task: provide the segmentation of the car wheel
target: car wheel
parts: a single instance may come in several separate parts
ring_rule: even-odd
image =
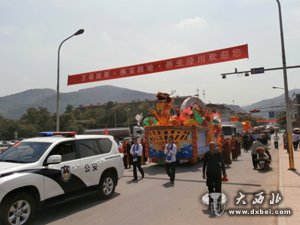
[[[98,190],[100,198],[103,199],[107,199],[111,198],[115,190],[116,183],[115,178],[111,173],[106,173],[102,175],[99,185],[99,190]]]
[[[36,206],[34,198],[30,195],[24,192],[20,192],[13,195],[8,196],[3,202],[1,209],[1,217],[2,223],[0,224],[9,225],[26,225],[30,223],[34,216],[37,207]]]

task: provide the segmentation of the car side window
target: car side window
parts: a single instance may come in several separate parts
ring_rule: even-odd
[[[108,153],[110,152],[112,147],[112,143],[110,139],[104,138],[100,138],[102,139],[96,139],[96,143],[98,148],[102,155],[103,154]]]
[[[100,153],[98,149],[95,144],[95,142],[96,141],[87,139],[85,140],[77,140],[78,151],[81,157],[82,158],[92,156],[99,155]]]
[[[76,159],[76,154],[75,150],[74,143],[73,141],[67,141],[69,142],[64,142],[59,144],[52,149],[49,156],[52,155],[61,155],[62,157],[62,162]]]

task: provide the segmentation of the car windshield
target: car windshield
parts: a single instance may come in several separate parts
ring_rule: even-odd
[[[230,127],[222,127],[222,131],[223,135],[233,135],[234,134],[233,131],[234,133],[234,128]]]
[[[52,143],[34,142],[20,142],[5,150],[5,151],[0,154],[0,162],[4,162],[25,163],[29,163],[36,162],[43,154],[51,144]]]

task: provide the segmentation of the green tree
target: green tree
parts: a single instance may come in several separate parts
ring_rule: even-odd
[[[11,140],[15,138],[15,132],[17,132],[17,124],[14,120],[10,120],[6,119],[2,116],[0,116],[0,139],[7,140]]]
[[[36,129],[36,130],[41,131],[51,130],[53,122],[52,121],[53,119],[51,114],[46,108],[38,107],[40,108],[36,108],[30,107],[32,108],[28,108],[25,114],[24,113],[20,120],[20,123],[25,124],[29,124],[33,125]]]
[[[77,131],[79,130],[79,126],[77,124],[75,116],[74,117],[73,113],[63,113],[65,114],[61,115],[60,120],[60,130],[63,131]]]
[[[28,138],[32,137],[37,136],[40,131],[41,133],[41,130],[39,130],[32,124],[25,123],[22,123],[18,124],[17,128],[18,136],[24,138]]]
[[[66,111],[66,113],[70,113],[74,110],[74,106],[73,106],[69,104],[70,105],[67,105],[65,113]]]

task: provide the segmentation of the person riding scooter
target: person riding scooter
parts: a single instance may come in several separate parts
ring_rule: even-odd
[[[271,155],[268,149],[268,148],[261,147],[257,147],[256,149],[257,155],[257,163],[258,169],[265,170],[263,169],[268,169],[270,168],[270,164],[272,159]]]
[[[258,169],[257,164],[258,163],[257,159],[257,155],[258,153],[256,151],[257,148],[260,147],[265,148],[263,149],[267,148],[266,146],[261,143],[259,138],[257,138],[252,144],[251,150],[251,154],[252,158],[253,169]]]

